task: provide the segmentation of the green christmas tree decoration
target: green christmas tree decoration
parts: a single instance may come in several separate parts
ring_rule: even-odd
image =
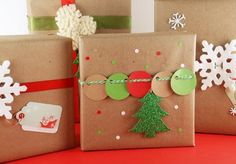
[[[78,65],[79,65],[79,56],[77,56],[73,63],[73,64]]]
[[[75,72],[75,77],[80,78],[80,71],[78,69],[76,73]]]
[[[77,49],[76,54],[77,52],[77,56],[73,63],[73,64],[78,65],[79,65],[80,61],[79,60],[79,51]],[[80,74],[79,70],[75,73],[75,77],[80,78]]]
[[[143,105],[139,111],[134,115],[139,120],[135,126],[131,130],[131,132],[138,133],[144,133],[146,138],[151,138],[155,137],[158,132],[166,132],[170,130],[165,124],[162,119],[162,117],[164,117],[168,115],[168,113],[163,110],[160,105],[161,99],[160,97],[156,96],[153,92],[149,92],[145,97],[140,100],[141,103],[143,103]]]
[[[75,60],[74,60],[73,64],[79,65],[80,61],[79,60],[79,50],[77,48],[76,53],[77,55]]]

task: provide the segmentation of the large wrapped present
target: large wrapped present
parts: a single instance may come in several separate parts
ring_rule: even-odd
[[[79,9],[82,15],[87,15],[92,16],[97,23],[97,32],[99,33],[110,32],[108,33],[125,32],[129,32],[131,28],[131,0],[27,0],[28,12],[29,26],[29,30],[33,33],[54,33],[58,28],[55,21],[55,17],[59,8],[63,5],[67,4],[76,3],[77,8]]]
[[[75,146],[74,118],[73,101],[73,86],[72,63],[72,51],[71,40],[56,36],[48,36],[44,37],[38,36],[13,36],[9,37],[0,37],[0,98],[0,127],[1,131],[0,136],[0,162],[12,160],[67,149]]]
[[[195,58],[195,35],[186,33],[177,34],[161,33],[150,33],[148,34],[102,34],[98,35],[81,37],[80,44],[80,66],[81,76],[80,81],[81,89],[81,148],[86,151],[95,150],[138,148],[168,147],[185,146],[194,146],[194,90],[196,83],[196,77],[193,71],[193,65]]]
[[[204,0],[199,1],[193,0],[155,0],[155,27],[156,31],[190,31],[197,34],[197,59],[195,68],[196,72],[200,72],[198,79],[198,86],[196,90],[196,131],[200,132],[226,134],[236,134],[235,130],[236,126],[235,121],[236,117],[235,80],[235,61],[236,40],[232,40],[236,38],[236,24],[232,21],[236,19],[236,11],[235,9],[236,1],[232,0],[226,0],[222,1],[218,0]]]

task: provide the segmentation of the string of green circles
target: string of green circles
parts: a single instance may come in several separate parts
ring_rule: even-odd
[[[156,95],[160,97],[169,97],[174,93],[181,96],[187,95],[192,93],[195,88],[197,84],[196,76],[192,71],[188,69],[182,68],[173,73],[167,71],[165,72],[161,72],[157,73],[154,77],[148,73],[144,71],[137,71],[132,73],[128,76],[123,73],[113,73],[108,79],[104,76],[99,74],[93,75],[89,77],[84,81],[80,81],[80,85],[83,87],[83,91],[86,96],[91,99],[97,101],[104,100],[108,96],[114,100],[123,100],[130,96],[130,95],[137,98],[141,98],[145,96],[148,92],[152,91]]]

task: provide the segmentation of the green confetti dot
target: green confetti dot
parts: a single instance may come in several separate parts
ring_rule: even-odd
[[[183,42],[182,41],[178,41],[177,46],[181,48],[183,47]]]
[[[113,60],[111,61],[112,65],[116,65],[117,63],[117,61],[115,60]]]
[[[149,68],[149,65],[145,65],[144,68],[146,70],[150,69]]]

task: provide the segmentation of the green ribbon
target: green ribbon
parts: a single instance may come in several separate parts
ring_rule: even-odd
[[[53,30],[57,30],[58,28],[55,21],[55,17],[44,16],[42,17],[28,17],[28,27],[30,31],[42,31]]]
[[[131,17],[129,16],[93,16],[94,19],[97,23],[97,29],[130,29],[131,27]]]
[[[97,22],[97,29],[130,29],[131,27],[131,17],[129,16],[93,16],[95,21]],[[31,31],[42,31],[53,30],[57,30],[58,28],[55,21],[55,17],[53,16],[44,16],[40,17],[28,17],[28,23],[30,32]]]

